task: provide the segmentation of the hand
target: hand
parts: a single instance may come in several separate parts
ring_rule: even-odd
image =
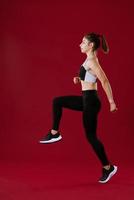
[[[110,104],[110,110],[111,112],[115,112],[119,109],[115,106],[117,105],[113,102],[111,103]]]
[[[73,80],[74,84],[78,84],[80,82],[80,78],[78,77],[74,77]]]

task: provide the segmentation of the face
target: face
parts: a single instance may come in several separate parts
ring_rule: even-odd
[[[82,40],[81,44],[79,45],[82,53],[86,53],[93,47],[89,44],[92,44],[84,37]]]
[[[86,53],[89,49],[89,41],[84,37],[82,40],[81,45],[80,43],[80,48],[82,53]]]

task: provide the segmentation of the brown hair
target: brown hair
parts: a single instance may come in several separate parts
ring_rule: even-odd
[[[108,53],[109,52],[109,48],[106,40],[104,35],[97,34],[92,32],[93,33],[89,33],[84,36],[89,42],[93,42],[94,43],[93,50],[93,51],[97,50],[100,46],[101,43],[102,48],[104,53]]]

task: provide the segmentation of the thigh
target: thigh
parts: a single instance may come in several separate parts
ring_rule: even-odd
[[[85,110],[84,108],[83,115],[83,122],[84,128],[88,137],[88,138],[93,137],[97,136],[96,135],[97,126],[97,122],[98,112],[95,111],[97,110],[90,108],[92,109]]]
[[[72,95],[68,96],[64,96],[56,97],[55,100],[59,102],[57,103],[61,104],[59,105],[65,108],[71,109],[73,110],[82,111],[83,109],[83,101],[82,96],[77,96]]]
[[[100,110],[101,106],[101,103],[99,101],[93,100],[90,99],[87,103],[86,101],[83,107],[83,120],[84,126],[86,130],[87,133],[93,136],[93,135],[95,136],[96,135],[97,123],[98,114]]]

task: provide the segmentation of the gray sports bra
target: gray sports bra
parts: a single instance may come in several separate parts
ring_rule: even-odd
[[[97,82],[97,76],[93,75],[90,71],[91,69],[86,67],[82,65],[81,65],[80,69],[79,74],[80,79],[84,81],[93,83]]]

